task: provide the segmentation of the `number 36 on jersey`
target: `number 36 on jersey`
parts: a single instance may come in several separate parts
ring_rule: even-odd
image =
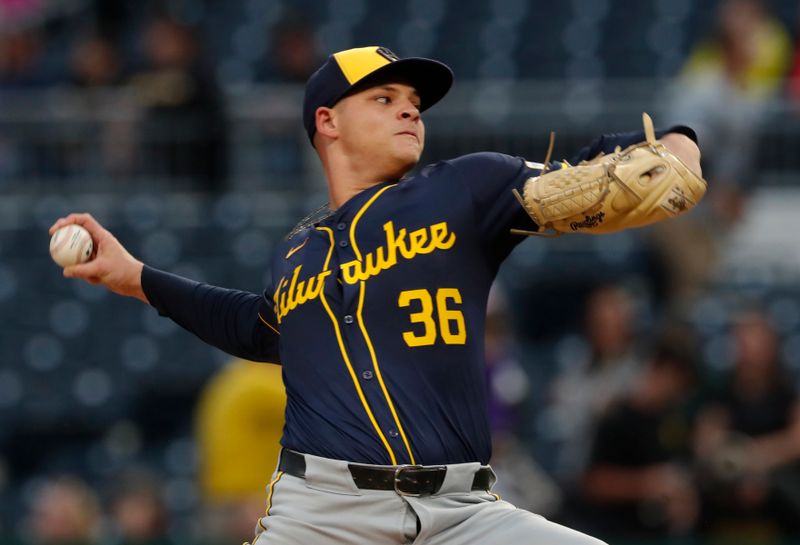
[[[409,319],[413,329],[404,331],[402,335],[404,340],[409,347],[429,346],[435,344],[439,339],[446,344],[466,344],[466,329],[464,316],[459,307],[462,302],[462,296],[457,288],[440,288],[433,292],[427,289],[413,289],[400,292],[397,303],[400,308],[410,308]]]

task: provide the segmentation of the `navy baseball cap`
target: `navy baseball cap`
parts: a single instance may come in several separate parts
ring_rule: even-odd
[[[425,58],[411,57],[401,59],[387,48],[375,46],[345,50],[331,55],[306,83],[303,114],[303,122],[312,144],[316,132],[315,119],[316,110],[320,107],[332,107],[356,87],[367,86],[370,81],[376,81],[380,78],[397,76],[408,82],[415,88],[421,99],[420,111],[424,111],[445,96],[453,83],[453,74],[451,69],[441,62]]]

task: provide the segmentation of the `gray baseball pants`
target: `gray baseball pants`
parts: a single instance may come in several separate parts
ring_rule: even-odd
[[[535,545],[605,545],[602,541],[549,521],[538,515],[519,509],[488,492],[470,490],[475,472],[481,467],[478,463],[448,465],[444,482],[438,493],[424,497],[403,496],[394,491],[360,489],[356,487],[348,469],[348,462],[306,455],[306,478],[300,478],[276,471],[268,488],[266,515],[258,521],[254,545],[474,545],[482,544]]]

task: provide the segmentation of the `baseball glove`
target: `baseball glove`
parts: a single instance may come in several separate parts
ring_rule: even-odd
[[[572,232],[583,232],[597,234],[616,232],[624,229],[644,226],[671,217],[677,216],[693,208],[705,194],[707,182],[693,172],[660,142],[656,140],[652,121],[648,114],[642,113],[646,141],[615,152],[557,170],[543,170],[540,175],[526,181],[522,196],[514,189],[514,194],[539,228],[538,232],[513,230],[516,234],[554,236]],[[544,164],[549,165],[549,152]]]

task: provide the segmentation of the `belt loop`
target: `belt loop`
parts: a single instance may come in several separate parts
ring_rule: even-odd
[[[437,493],[439,495],[450,493],[470,493],[472,490],[472,485],[475,475],[482,467],[478,461],[471,463],[464,463],[449,465],[443,484]]]
[[[306,485],[311,488],[320,490],[349,495],[362,495],[362,493],[358,488],[354,482],[348,467],[348,463],[343,461],[324,458],[306,454],[304,455],[305,461],[305,475]]]

